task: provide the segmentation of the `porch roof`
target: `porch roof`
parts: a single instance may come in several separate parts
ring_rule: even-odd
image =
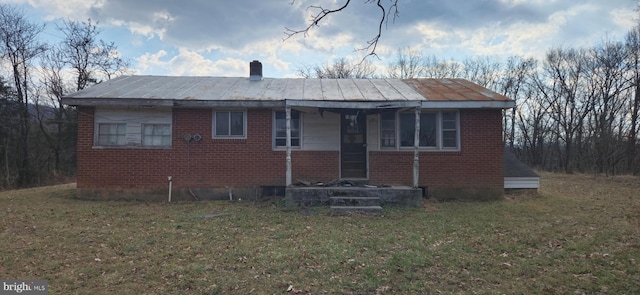
[[[381,108],[421,107],[426,108],[510,108],[515,106],[514,101],[495,92],[463,79],[324,79],[280,78],[265,78],[256,82],[244,77],[193,77],[171,76],[122,76],[96,85],[64,97],[62,102],[69,105],[105,106],[160,106],[183,107],[276,107],[293,106],[372,109]]]

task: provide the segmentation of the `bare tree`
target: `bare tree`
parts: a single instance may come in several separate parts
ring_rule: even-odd
[[[640,159],[638,159],[637,150],[638,131],[639,127],[640,97],[640,25],[636,25],[626,35],[625,43],[628,53],[627,57],[628,67],[630,72],[633,97],[630,101],[629,106],[631,111],[630,126],[627,141],[627,170],[635,175],[640,174]]]
[[[486,56],[482,57],[468,58],[462,61],[463,67],[461,73],[461,77],[487,88],[495,90],[500,80],[500,76],[502,72],[502,65],[500,61],[491,57]]]
[[[75,160],[75,126],[74,122],[75,114],[73,108],[65,106],[62,102],[62,97],[78,88],[69,85],[65,80],[64,74],[67,69],[65,61],[65,53],[58,47],[54,47],[41,58],[41,64],[40,97],[46,101],[37,103],[37,117],[41,133],[53,154],[54,162],[53,166],[54,174],[62,173],[65,174],[70,174],[74,172]],[[63,163],[67,164],[63,168]]]
[[[506,65],[498,84],[499,84],[499,91],[504,95],[511,98],[516,101],[516,108],[512,108],[510,111],[505,111],[504,117],[504,140],[509,142],[509,148],[514,149],[516,126],[515,126],[517,106],[524,89],[528,84],[527,80],[535,70],[537,66],[537,62],[532,58],[527,59],[517,56],[513,56],[507,59]],[[526,94],[531,96],[531,91]]]
[[[127,71],[129,65],[128,61],[121,58],[114,43],[110,43],[97,39],[101,31],[90,19],[85,22],[69,21],[64,21],[63,26],[57,28],[64,36],[61,46],[56,48],[60,53],[56,54],[60,58],[62,58],[67,65],[74,70],[76,78],[75,90],[82,90],[91,84],[110,79],[114,76],[121,75]]]
[[[369,61],[363,61],[359,63],[350,63],[344,58],[335,60],[333,64],[318,65],[312,66],[305,66],[298,69],[298,73],[305,78],[334,79],[347,79],[354,78],[356,79],[371,78],[375,76],[375,70]]]
[[[367,42],[368,45],[358,50],[368,51],[367,56],[376,56],[376,52],[377,46],[382,34],[383,25],[388,24],[389,19],[395,20],[399,15],[398,6],[398,0],[391,0],[385,5],[382,0],[363,0],[367,3],[375,4],[380,9],[380,20],[378,24],[377,33],[374,37]],[[350,4],[352,0],[343,0],[342,5],[336,8],[326,8],[320,5],[312,5],[307,7],[307,10],[312,11],[312,15],[307,26],[303,29],[296,30],[296,29],[285,28],[285,32],[286,36],[283,40],[287,40],[295,35],[302,34],[306,37],[310,30],[318,26],[324,19],[330,15],[338,13],[346,9]],[[292,4],[296,1],[293,0]]]
[[[13,89],[4,77],[0,75],[0,122],[0,134],[1,144],[0,148],[1,154],[0,162],[2,165],[0,174],[2,177],[0,180],[0,189],[7,187],[10,188],[14,186],[16,176],[14,172],[18,168],[17,157],[11,156],[19,153],[19,146],[15,143],[18,136],[17,131],[20,125],[19,112],[19,103]]]
[[[593,96],[584,90],[589,90],[585,83],[587,73],[587,64],[586,51],[582,49],[570,49],[557,48],[548,51],[545,62],[543,67],[548,80],[537,85],[543,93],[545,102],[550,108],[550,113],[554,126],[556,148],[559,153],[561,166],[567,174],[574,172],[576,163],[576,146],[580,144],[583,138],[584,123],[593,106],[589,98]]]
[[[424,61],[422,56],[420,52],[414,49],[408,48],[402,48],[397,51],[396,59],[388,65],[388,77],[396,79],[401,79],[416,78],[424,75]]]
[[[549,114],[550,105],[543,103],[543,93],[534,85],[540,85],[545,83],[540,81],[539,71],[532,71],[528,80],[527,86],[522,89],[523,95],[518,101],[516,112],[516,120],[517,131],[514,136],[519,136],[513,141],[517,143],[518,154],[522,160],[535,167],[547,169],[553,169],[554,165],[548,161],[551,155],[548,149],[552,139],[551,132],[551,120]]]
[[[20,135],[19,139],[21,144],[20,163],[18,170],[18,186],[27,186],[32,184],[31,167],[29,155],[30,148],[29,144],[30,134],[30,116],[29,105],[31,101],[30,96],[30,84],[32,64],[34,60],[46,50],[46,46],[38,40],[38,36],[42,31],[44,26],[31,23],[23,12],[19,11],[12,7],[4,4],[0,4],[0,42],[2,42],[0,49],[1,55],[10,65],[12,70],[13,84],[19,103],[20,123],[19,125]]]
[[[424,77],[441,79],[446,78],[457,78],[461,77],[462,72],[462,65],[460,62],[453,60],[442,60],[433,55],[430,57],[425,57],[423,60],[423,75]]]
[[[609,41],[590,50],[591,61],[589,65],[589,82],[594,95],[591,100],[593,105],[591,118],[594,122],[588,126],[594,128],[594,149],[596,164],[599,173],[614,174],[617,164],[623,160],[624,153],[619,148],[623,141],[622,134],[628,126],[618,124],[625,107],[625,100],[622,95],[629,87],[627,75],[627,51],[622,42],[613,42]]]
[[[100,30],[90,19],[85,22],[65,21],[58,29],[64,37],[60,44],[52,47],[41,59],[40,97],[48,101],[37,103],[37,117],[41,135],[52,154],[53,162],[52,169],[54,174],[70,175],[75,172],[75,162],[76,115],[75,108],[66,106],[60,101],[65,94],[83,89],[101,81],[127,72],[128,61],[120,58],[115,45],[99,39]],[[73,79],[68,79],[69,73],[73,74]]]

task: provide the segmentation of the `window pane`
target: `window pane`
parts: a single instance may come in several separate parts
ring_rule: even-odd
[[[157,125],[158,127],[158,135],[161,135],[166,136],[171,134],[170,129],[170,125],[168,124],[160,124],[162,125]]]
[[[171,144],[171,137],[169,136],[162,136],[161,143],[161,145],[166,146],[172,145]]]
[[[111,124],[99,124],[99,134],[104,135],[109,134],[110,132],[110,130]]]
[[[231,131],[230,135],[239,136],[240,136],[244,135],[244,127],[243,112],[231,112]]]
[[[143,136],[142,141],[142,145],[145,146],[149,146],[153,145],[152,138],[151,136]]]
[[[286,147],[286,111],[275,111],[275,120],[274,141],[276,147]],[[300,111],[291,110],[291,146],[296,147],[300,146]]]
[[[400,137],[401,135],[400,142],[401,146],[414,146],[415,120],[415,115],[412,113],[401,113],[400,116]]]
[[[382,120],[381,123],[381,129],[386,130],[396,129],[395,128],[394,124],[395,125],[393,120]]]
[[[420,117],[420,132],[419,137],[420,139],[419,146],[426,147],[435,147],[437,142],[437,130],[436,113],[422,113]],[[411,113],[400,114],[400,126],[401,146],[407,147],[414,145],[415,129],[415,114]]]
[[[160,146],[161,144],[161,137],[155,136],[153,136],[151,141],[153,146]]]
[[[437,132],[436,131],[436,113],[424,113],[419,117],[421,118],[420,123],[420,146],[424,146],[435,147],[437,142],[436,137]]]
[[[171,142],[170,124],[144,124],[142,128],[143,130],[142,145],[147,146],[170,146]]]
[[[455,131],[443,131],[443,147],[450,148],[456,148],[457,146],[457,132]]]
[[[381,120],[380,125],[380,133],[381,147],[395,147],[396,145],[395,119],[395,112],[383,112],[380,116]]]
[[[153,125],[143,125],[143,135],[145,136],[152,135],[153,133]]]
[[[444,112],[442,113],[443,129],[456,129],[456,113],[454,112]]]
[[[230,135],[229,130],[229,112],[216,112],[215,115],[215,135],[218,136],[226,136]]]
[[[395,120],[395,112],[386,111],[381,113],[381,120],[386,121],[392,120],[391,121]]]
[[[97,144],[105,146],[110,145],[126,145],[126,123],[107,123],[105,124],[98,124],[98,137]]]

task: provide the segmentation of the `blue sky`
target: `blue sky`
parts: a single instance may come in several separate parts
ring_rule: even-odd
[[[330,17],[306,37],[300,35],[283,42],[285,27],[300,29],[305,27],[309,17],[308,6],[320,4],[328,8],[339,7],[343,0],[250,0],[217,1],[204,0],[0,0],[0,2],[18,6],[35,22],[45,22],[47,27],[43,38],[50,42],[57,42],[61,34],[55,30],[61,19],[82,20],[91,19],[98,22],[102,30],[101,39],[115,42],[122,56],[131,60],[134,74],[155,75],[248,76],[248,63],[255,59],[262,61],[265,77],[295,77],[298,69],[306,65],[322,64],[342,57],[356,61],[362,60],[364,52],[354,50],[363,47],[376,33],[379,12],[373,4],[366,4],[364,0],[352,0],[352,4],[341,13]],[[399,17],[385,28],[377,50],[379,58],[371,58],[381,74],[385,74],[384,67],[393,61],[399,48],[411,47],[426,55],[458,59],[481,55],[504,57],[512,55],[541,58],[546,50],[556,46],[576,47],[591,46],[608,39],[621,40],[626,32],[635,24],[638,14],[634,9],[638,2],[634,0],[439,0],[399,0]]]

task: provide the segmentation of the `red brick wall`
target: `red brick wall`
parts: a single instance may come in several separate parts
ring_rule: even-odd
[[[502,118],[501,110],[488,109],[484,110],[460,110],[461,148],[458,152],[436,152],[428,151],[420,152],[420,169],[419,178],[420,186],[443,188],[501,188],[503,184],[503,167]],[[413,177],[413,150],[405,151],[383,151],[369,152],[370,183],[400,185],[412,185]]]
[[[272,111],[268,109],[248,109],[247,118],[247,139],[212,139],[212,109],[173,109],[173,130],[172,147],[167,149],[117,148],[93,148],[94,128],[93,120],[94,108],[80,107],[78,131],[78,171],[77,182],[78,188],[143,188],[166,187],[168,176],[172,176],[174,187],[226,187],[285,186],[286,152],[272,150]],[[331,152],[299,151],[293,150],[292,155],[292,169],[293,179],[301,179],[317,181],[326,181],[338,178],[339,168],[338,163],[339,155],[337,151]],[[189,141],[189,153],[187,156],[187,143],[183,138],[184,134],[197,134],[203,136],[200,142]]]
[[[212,139],[212,109],[173,109],[173,132],[172,147],[164,149],[116,148],[93,148],[94,128],[93,120],[94,108],[80,106],[78,124],[78,169],[77,182],[78,188],[123,189],[136,188],[165,188],[167,183],[167,176],[172,176],[174,187],[226,187],[284,186],[286,167],[285,151],[272,151],[272,111],[268,109],[249,109],[247,115],[247,139]],[[420,185],[432,187],[503,187],[502,156],[502,119],[500,110],[460,110],[461,150],[457,152],[420,152]],[[370,183],[377,184],[412,185],[413,150],[407,151],[376,151],[369,154]],[[339,151],[303,151],[293,150],[292,157],[293,180],[327,181],[339,178]],[[197,134],[202,136],[201,142],[189,142],[189,161],[187,161],[187,143],[183,138],[184,134]]]

